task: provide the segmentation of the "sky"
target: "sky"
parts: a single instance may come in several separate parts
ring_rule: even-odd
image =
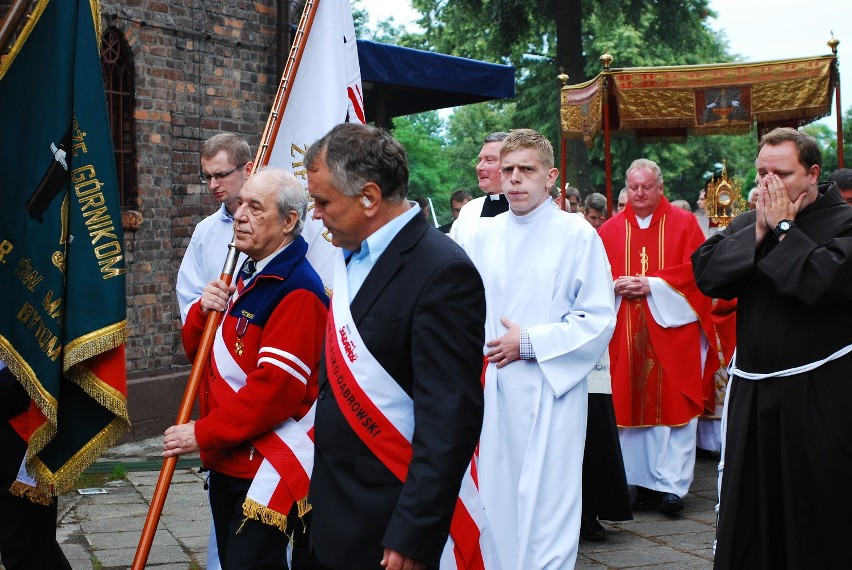
[[[809,0],[805,3],[798,0],[710,0],[710,8],[717,13],[717,17],[709,22],[713,30],[725,32],[730,54],[741,54],[743,61],[762,61],[830,54],[830,50],[826,44],[832,34],[841,42],[838,48],[840,65],[842,108],[847,111],[852,105],[852,0]],[[397,24],[413,25],[418,13],[411,9],[409,0],[360,0],[370,15],[370,26],[374,27],[377,22],[393,16]],[[832,100],[832,116],[820,120],[834,130],[836,126],[835,104]]]

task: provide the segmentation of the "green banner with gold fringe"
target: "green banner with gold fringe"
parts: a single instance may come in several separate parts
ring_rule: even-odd
[[[0,312],[0,355],[27,390],[34,403],[30,410],[27,470],[42,494],[59,494],[72,486],[81,472],[128,429],[124,344],[126,340],[125,257],[115,164],[100,67],[97,5],[87,0],[40,0],[0,66],[0,131],[6,136],[0,144],[0,197],[0,277],[5,295]]]

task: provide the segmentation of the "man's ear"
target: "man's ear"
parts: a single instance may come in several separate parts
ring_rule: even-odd
[[[299,218],[298,213],[294,210],[290,210],[284,218],[284,222],[283,235],[292,234],[296,226]]]
[[[362,195],[360,199],[360,205],[368,216],[372,216],[376,211],[377,207],[381,204],[382,198],[381,190],[379,186],[373,182],[369,182],[362,188]]]
[[[808,171],[808,176],[812,184],[816,184],[819,179],[820,169],[819,165],[813,164]]]
[[[558,177],[559,171],[555,167],[550,169],[548,173],[547,184],[547,189],[554,185],[555,182]]]

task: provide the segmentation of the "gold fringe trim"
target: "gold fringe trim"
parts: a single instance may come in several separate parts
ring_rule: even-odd
[[[32,368],[5,337],[0,336],[0,356],[25,389],[38,408],[51,424],[55,425],[57,421],[57,412],[58,404],[55,398],[41,384]]]
[[[111,422],[76,453],[57,471],[53,472],[37,457],[28,451],[27,466],[38,483],[40,488],[49,489],[52,494],[62,494],[73,489],[80,474],[127,432],[130,426],[129,422],[122,418],[116,417]]]
[[[48,421],[44,423],[32,430],[28,443],[26,458],[28,465],[31,458],[33,458],[44,449],[57,433],[56,424]]]
[[[297,508],[297,514],[300,519],[304,517],[306,514],[312,510],[312,505],[308,501],[307,496],[296,502]]]
[[[285,534],[287,530],[287,518],[286,516],[255,501],[247,497],[243,505],[243,514],[247,517],[277,528]]]
[[[19,497],[24,497],[35,503],[48,506],[52,503],[53,497],[42,489],[25,484],[17,480],[15,480],[10,488],[10,493]]]
[[[69,370],[72,366],[124,344],[127,339],[126,319],[121,321],[81,336],[66,343],[63,359],[63,370]]]
[[[34,429],[30,436],[27,453],[27,466],[38,483],[40,491],[49,495],[61,494],[73,488],[80,474],[129,430],[130,422],[125,395],[107,384],[95,375],[84,365],[76,366],[67,373],[68,378],[79,385],[89,396],[116,416],[112,421],[73,456],[54,474],[37,456],[57,434],[57,402],[38,381],[33,370],[5,338],[0,336],[0,357],[20,381],[47,421]]]
[[[124,420],[129,424],[130,420],[127,407],[126,395],[120,391],[114,388],[97,376],[84,364],[79,364],[69,369],[66,375],[71,381],[78,385],[91,397],[103,407]]]
[[[99,57],[101,54],[100,48],[101,44],[101,8],[99,0],[89,0],[90,8],[92,13],[95,35],[95,39]]]

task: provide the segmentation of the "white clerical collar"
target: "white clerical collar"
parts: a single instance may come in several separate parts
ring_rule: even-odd
[[[542,219],[543,217],[556,210],[554,206],[552,198],[548,197],[543,203],[538,206],[532,211],[524,215],[517,215],[510,208],[508,212],[510,219],[520,224],[528,224]]]
[[[500,193],[496,193],[494,194],[487,194],[488,199],[492,201],[499,201],[502,194]]]
[[[650,227],[651,221],[653,217],[653,213],[645,217],[639,217],[637,214],[636,217],[637,223],[640,229],[646,229]]]

